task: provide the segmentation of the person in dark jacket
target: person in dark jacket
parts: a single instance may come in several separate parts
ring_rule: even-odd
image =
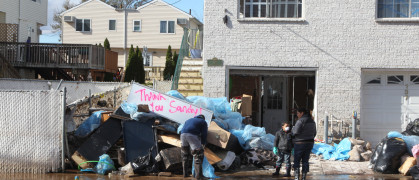
[[[286,163],[286,172],[285,177],[290,177],[291,165],[290,156],[291,158],[291,153],[293,146],[292,141],[292,137],[289,123],[283,123],[282,125],[282,129],[276,132],[275,136],[274,145],[274,153],[278,156],[278,160],[276,162],[275,172],[271,175],[276,176],[278,176],[281,168],[282,163]]]
[[[294,164],[293,166],[294,170],[295,180],[299,180],[300,166],[300,162],[302,162],[302,180],[306,180],[306,176],[309,171],[309,162],[310,154],[314,144],[314,139],[316,135],[316,125],[309,112],[304,108],[299,108],[297,111],[297,117],[299,118],[296,123],[292,130],[293,139],[294,145]]]
[[[184,125],[181,131],[181,152],[182,156],[183,174],[184,178],[189,176],[189,163],[192,154],[195,161],[195,178],[199,179],[203,177],[202,169],[202,165],[204,157],[204,150],[203,146],[205,146],[207,138],[208,126],[203,115],[199,115],[195,117],[187,120]]]

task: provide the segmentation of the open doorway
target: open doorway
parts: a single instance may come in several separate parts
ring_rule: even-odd
[[[229,74],[228,95],[229,100],[233,97],[240,96],[244,94],[252,95],[252,120],[250,124],[261,127],[265,127],[267,133],[271,133],[274,134],[281,126],[283,122],[295,123],[296,118],[295,109],[303,106],[312,112],[315,106],[314,102],[315,94],[315,71],[291,71],[263,71],[241,70],[230,70]]]

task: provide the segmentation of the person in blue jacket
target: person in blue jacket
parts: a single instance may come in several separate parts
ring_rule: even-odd
[[[184,125],[181,131],[181,137],[180,135],[181,143],[181,150],[182,158],[183,174],[184,178],[189,176],[189,163],[192,154],[195,161],[195,178],[199,179],[203,178],[202,165],[204,157],[204,146],[206,145],[207,141],[208,124],[205,120],[205,116],[201,114],[193,118],[187,120]]]

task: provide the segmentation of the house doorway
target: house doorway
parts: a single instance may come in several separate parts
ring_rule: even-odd
[[[274,70],[258,70],[236,69],[232,69],[228,69],[228,85],[227,90],[229,99],[245,94],[252,95],[252,115],[250,116],[251,122],[245,122],[248,124],[261,127],[265,127],[267,133],[273,134],[280,128],[282,123],[285,122],[295,124],[296,119],[295,108],[304,107],[312,112],[315,108],[315,70],[309,71]]]

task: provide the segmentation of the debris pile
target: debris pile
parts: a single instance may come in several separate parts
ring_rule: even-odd
[[[265,132],[264,128],[244,124],[242,120],[249,119],[249,110],[251,113],[251,96],[243,96],[242,103],[236,109],[241,112],[232,112],[232,104],[225,98],[208,98],[199,96],[183,97],[178,91],[170,91],[166,94],[161,94],[145,86],[133,83],[127,99],[115,110],[110,112],[105,108],[97,108],[95,112],[80,124],[76,130],[67,133],[69,145],[67,156],[71,158],[75,165],[82,171],[88,171],[100,174],[123,174],[127,176],[150,175],[171,176],[171,174],[182,174],[181,146],[179,133],[185,120],[203,113],[208,124],[208,143],[204,151],[203,173],[206,178],[217,178],[213,171],[222,171],[237,170],[242,165],[253,165],[262,169],[266,165],[273,165],[276,160],[275,156],[272,152],[274,136]],[[97,101],[102,105],[107,102]]]
[[[415,180],[419,178],[419,167],[416,165],[419,152],[419,119],[416,119],[408,124],[405,131],[401,133],[393,131],[389,132],[386,137],[381,140],[381,141],[376,147],[372,155],[370,162],[370,168],[377,172],[388,174],[400,173],[406,176],[411,174]]]

